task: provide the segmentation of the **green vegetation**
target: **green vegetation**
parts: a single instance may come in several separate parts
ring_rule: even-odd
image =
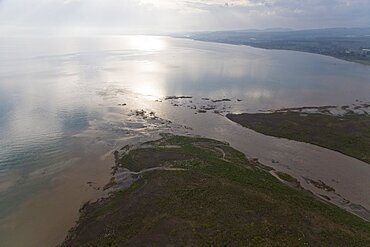
[[[295,140],[310,143],[337,151],[364,161],[370,164],[370,116],[366,114],[362,115],[352,113],[348,113],[342,116],[327,115],[318,113],[304,114],[297,112],[286,111],[288,112],[261,113],[257,114],[240,114],[236,115],[232,114],[227,115],[228,118],[246,127],[267,135]]]
[[[129,167],[134,170],[146,168],[144,160],[151,156],[151,168],[154,164],[171,168],[181,168],[185,170],[158,170],[145,173],[128,189],[114,193],[111,197],[88,205],[83,208],[81,217],[77,225],[70,233],[63,246],[192,246],[343,246],[370,246],[370,224],[343,210],[315,198],[310,194],[297,188],[290,187],[280,182],[266,171],[264,167],[255,162],[246,160],[243,154],[224,143],[206,139],[175,136],[167,136],[156,142],[151,142],[152,147],[133,151],[124,156],[121,161],[123,167]],[[169,153],[172,158],[168,160],[164,159],[164,153]]]
[[[362,47],[370,44],[370,39],[368,38],[357,39],[351,38],[335,38],[331,39],[323,38],[322,39],[304,40],[293,40],[273,41],[269,41],[246,43],[251,46],[265,49],[288,50],[297,51],[320,54],[333,57],[351,62],[360,63],[360,64],[369,65],[370,63],[370,52],[363,51]]]
[[[370,65],[370,60],[353,60],[353,62],[359,63],[365,65]]]
[[[161,166],[163,163],[168,162],[174,161],[187,160],[191,158],[191,156],[184,152],[180,149],[175,148],[169,149],[171,148],[144,148],[131,151],[130,155],[124,156],[120,162],[126,165],[124,166],[131,171],[138,172],[145,169]]]

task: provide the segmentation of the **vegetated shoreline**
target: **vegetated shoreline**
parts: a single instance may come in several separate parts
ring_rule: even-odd
[[[324,107],[307,107],[284,109],[266,113],[256,113],[226,114],[227,118],[241,125],[266,135],[308,143],[332,150],[360,160],[370,164],[370,115],[366,112],[359,114],[351,110],[348,110],[348,106],[344,106],[340,108],[346,112],[339,115],[331,114],[329,110],[335,106],[326,106]],[[308,109],[316,109],[318,112],[304,112]],[[364,104],[365,108],[369,108],[369,104]]]
[[[289,51],[304,52],[302,53],[315,54],[325,56],[338,59],[344,61],[350,62],[367,66],[370,66],[370,61],[368,60],[361,60],[354,58],[348,58],[340,56],[336,56],[325,53],[315,52],[308,51],[303,49],[298,49],[290,48],[292,49],[286,48],[270,47],[266,46],[262,46],[251,44],[240,44],[243,45],[248,46],[256,48],[264,49],[269,50],[274,50]],[[230,43],[224,43],[227,44],[232,44]]]
[[[308,50],[300,49],[288,48],[284,47],[284,48],[264,46],[262,45],[251,43],[246,44],[235,42],[219,41],[215,40],[199,39],[192,37],[182,37],[185,38],[190,39],[196,41],[209,42],[213,43],[224,44],[240,46],[244,46],[262,49],[267,50],[288,51],[302,52],[303,53],[314,54],[328,57],[335,58],[340,60],[349,62],[359,64],[366,66],[370,66],[370,60],[361,60],[354,58],[353,59],[340,56],[336,56],[325,53],[306,51]]]
[[[84,206],[81,210],[80,220],[71,231],[62,246],[101,246],[140,245],[150,244],[159,245],[174,244],[182,246],[235,244],[249,246],[265,246],[271,244],[283,246],[327,246],[335,244],[342,246],[365,246],[370,240],[370,223],[363,220],[333,205],[320,200],[301,188],[298,181],[286,174],[275,172],[271,169],[260,164],[255,160],[247,160],[244,155],[225,143],[209,139],[193,137],[163,135],[162,139],[144,144],[137,149],[131,150],[129,146],[115,152],[116,164],[113,170],[113,176],[109,187],[116,187],[116,191],[109,197]],[[127,185],[127,178],[131,179]]]

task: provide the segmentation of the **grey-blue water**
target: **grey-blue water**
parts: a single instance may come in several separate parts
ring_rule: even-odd
[[[69,38],[64,37],[24,38],[0,38],[0,218],[6,217],[35,190],[47,186],[47,183],[28,179],[34,172],[68,160],[75,151],[76,135],[87,129],[96,119],[104,119],[109,112],[110,100],[122,90],[130,92],[140,98],[151,96],[159,100],[166,96],[175,95],[188,95],[200,97],[242,99],[244,109],[252,111],[302,106],[341,105],[370,100],[370,66],[351,63],[329,57],[298,52],[265,50],[242,46],[226,45],[163,37],[139,36],[116,36],[114,37],[99,37]]]

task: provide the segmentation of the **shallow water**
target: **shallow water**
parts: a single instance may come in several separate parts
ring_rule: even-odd
[[[370,164],[361,161],[347,156],[340,153],[313,145],[264,135],[243,127],[231,121],[219,114],[210,113],[198,114],[194,116],[194,112],[186,108],[178,109],[166,115],[173,121],[185,124],[193,129],[192,133],[230,143],[231,146],[244,153],[248,158],[257,158],[262,164],[291,175],[299,180],[301,186],[325,200],[330,197],[329,201],[369,221],[370,221],[370,180],[368,179],[370,175]],[[327,191],[324,189],[316,187],[312,181],[318,182],[322,182],[335,190],[333,191]]]
[[[217,105],[234,112],[263,110],[302,106],[341,105],[370,100],[370,67],[318,55],[287,51],[275,51],[162,37],[137,36],[66,38],[0,38],[0,239],[9,246],[18,246],[24,242],[33,246],[51,246],[61,241],[78,214],[78,208],[85,202],[105,194],[96,187],[101,187],[108,181],[112,162],[112,151],[129,143],[135,143],[153,138],[160,132],[194,133],[227,141],[251,157],[260,158],[264,163],[296,176],[307,189],[315,190],[302,176],[320,180],[335,188],[340,197],[329,195],[347,210],[351,205],[342,201],[341,197],[370,209],[368,180],[370,169],[366,164],[337,153],[310,145],[264,136],[236,125],[220,115],[210,113],[198,114],[186,106],[202,104],[202,96],[214,99],[230,98],[231,102],[222,102]],[[171,95],[190,95],[195,97],[182,106],[177,107],[162,98]],[[155,112],[161,119],[153,119],[134,113],[142,109]]]

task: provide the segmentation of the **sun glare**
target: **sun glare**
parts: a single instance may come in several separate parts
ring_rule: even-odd
[[[163,39],[159,37],[147,36],[132,36],[130,41],[133,48],[138,50],[145,51],[160,51],[165,49],[166,47],[166,43]]]

